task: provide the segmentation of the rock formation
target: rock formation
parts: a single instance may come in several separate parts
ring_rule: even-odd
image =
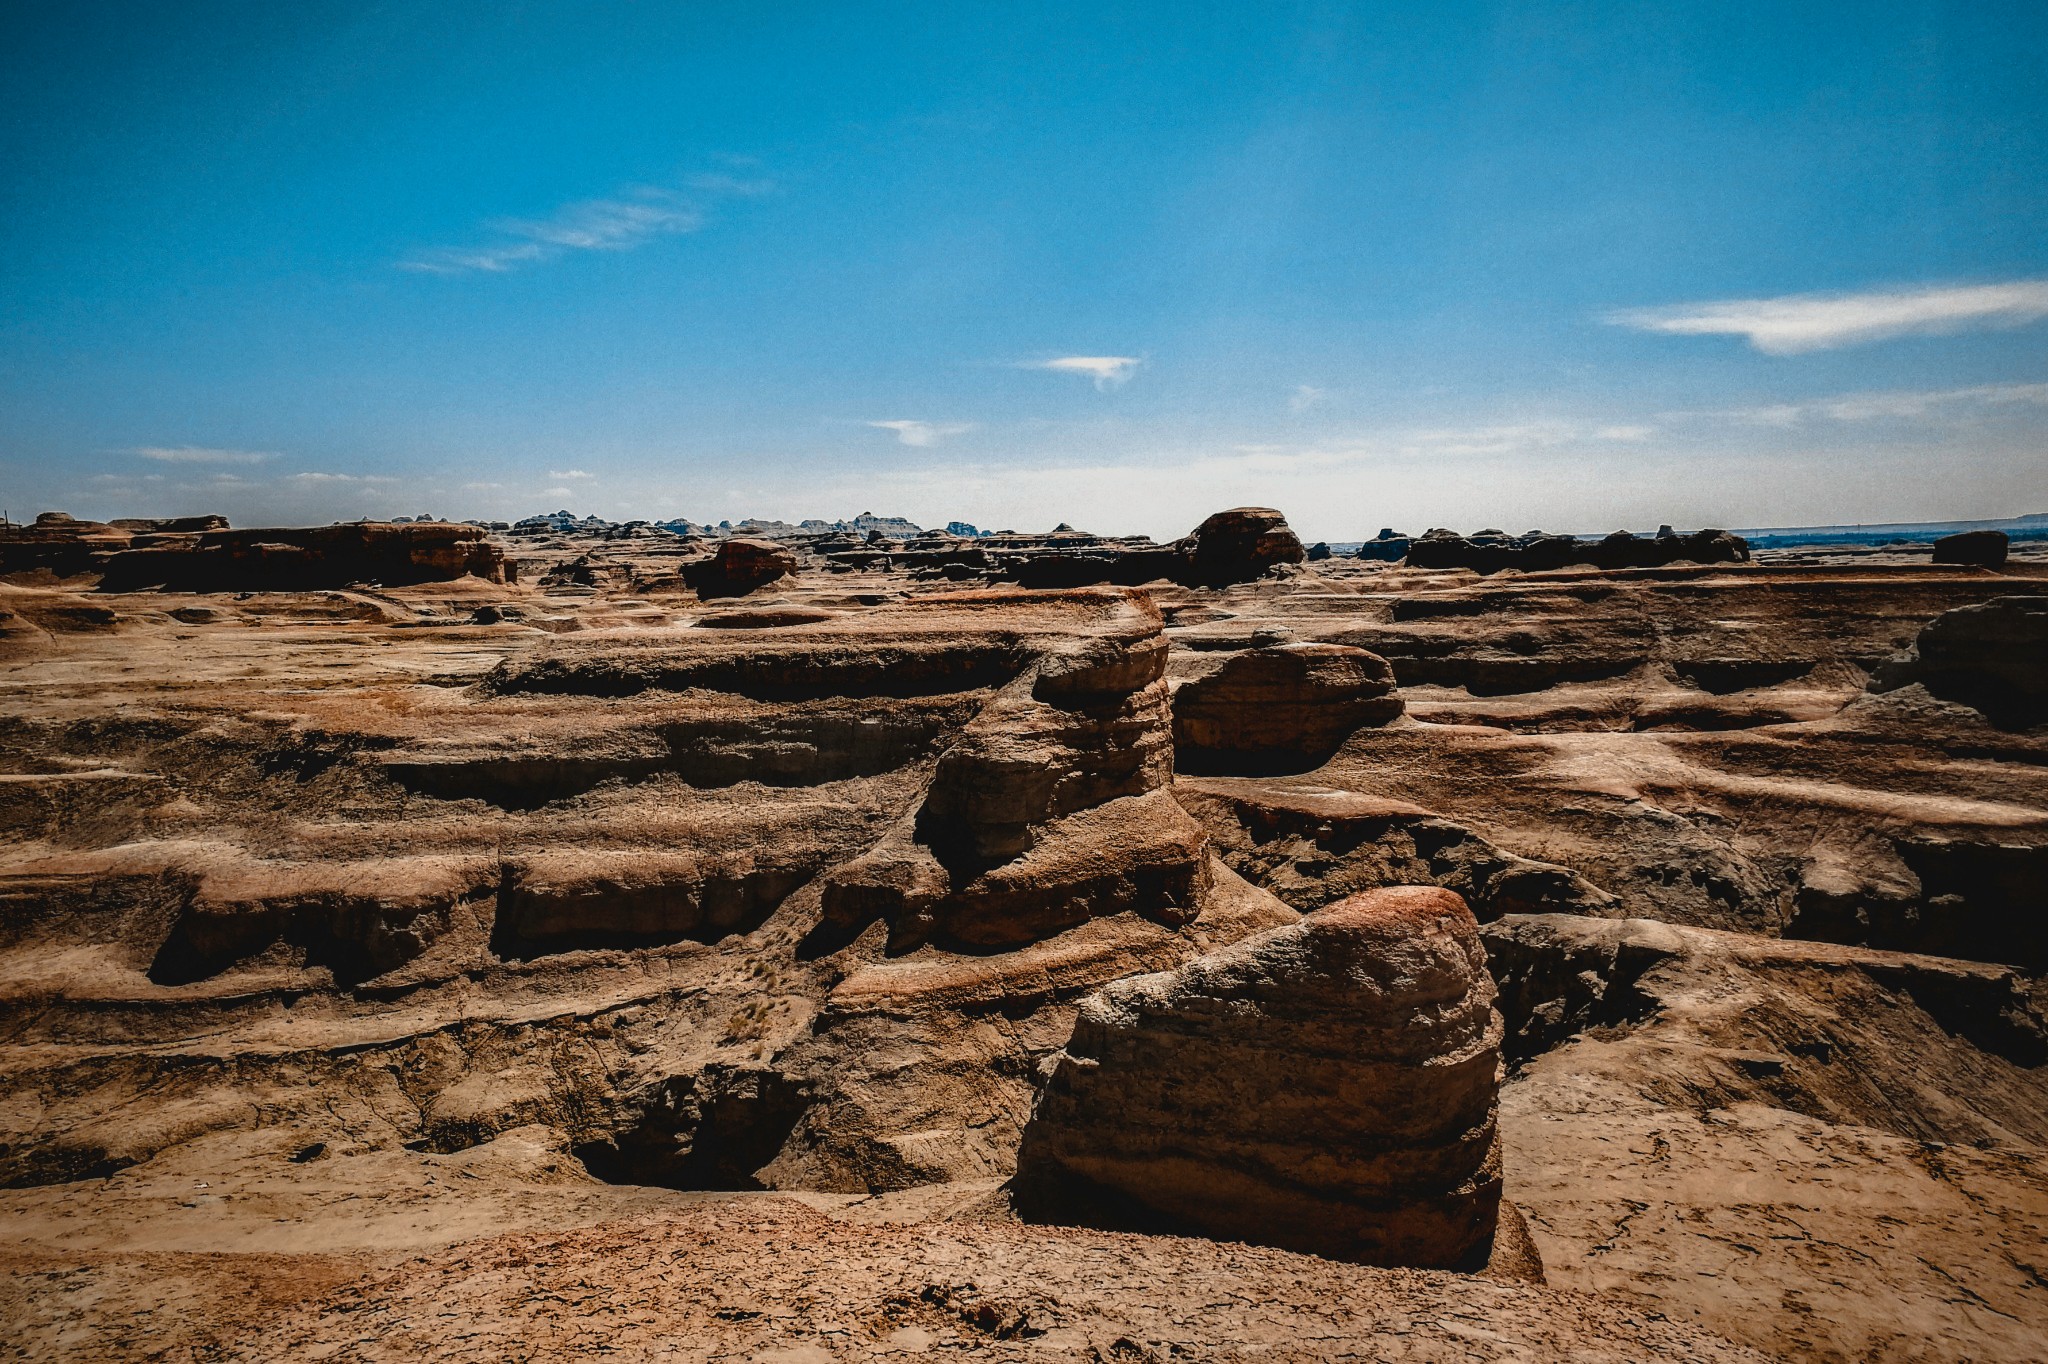
[[[982,947],[1020,945],[1094,917],[1132,911],[1180,924],[1196,916],[1208,882],[1207,837],[1166,791],[1173,765],[1172,726],[1164,672],[1167,651],[1157,611],[1141,593],[1094,591],[1065,599],[1096,613],[1084,634],[1028,667],[998,693],[940,757],[923,803],[879,847],[827,877],[823,901],[826,925],[846,934],[879,917],[889,924],[893,949],[904,950],[930,938]],[[1027,604],[1027,594],[954,596],[956,605]]]
[[[743,596],[796,570],[797,560],[788,548],[772,540],[747,537],[734,537],[722,541],[710,558],[686,570],[686,578],[702,598]]]
[[[1159,1227],[1381,1265],[1478,1268],[1488,1258],[1499,1213],[1501,1179],[1496,1121],[1502,1031],[1474,920],[1459,897],[1442,889],[1409,887],[1360,894],[1172,971],[1118,982],[1085,1002],[1023,1140],[1016,1184],[1020,1206],[1034,1219]]]
[[[1921,630],[1912,650],[1875,670],[1871,689],[1882,692],[1917,683],[1933,695],[1967,704],[1999,719],[2028,725],[2048,717],[2048,596],[2007,596],[1945,612]]]
[[[1214,587],[1255,580],[1277,565],[1303,563],[1306,551],[1279,511],[1271,508],[1243,507],[1213,514],[1174,547],[1184,562],[1177,579],[1190,585]]]
[[[1790,1358],[2033,1362],[2048,1328],[2048,733],[2026,722],[2048,545],[2018,534],[1999,572],[1931,564],[1924,544],[1773,545],[1737,570],[1679,560],[1649,572],[1473,573],[1320,559],[1209,588],[1181,581],[1179,551],[1070,530],[974,540],[822,525],[779,541],[795,564],[752,597],[705,601],[684,580],[733,526],[700,539],[625,523],[545,518],[517,539],[518,575],[231,593],[95,592],[105,555],[195,543],[221,526],[54,519],[19,543],[62,545],[76,576],[44,565],[0,580],[0,1294],[17,1354],[136,1361],[168,1353],[541,1352],[709,1339],[740,1352]],[[1466,1072],[1369,1059],[1388,1040],[1441,1032],[1442,1009],[1374,1033],[1331,987],[1217,987],[1210,965],[1361,891],[1428,883],[1464,897],[1497,971],[1512,1071],[1500,1088],[1505,1170],[1496,1256],[1522,1206],[1556,1293],[1484,1279],[1344,1265],[1241,1242],[1087,1232],[1001,1221],[1044,1078],[1084,1002],[1169,972],[1174,1007],[1082,1032],[1064,1062],[1072,1089],[1155,1105],[1149,1148],[1120,1128],[1075,1148],[1111,1162],[1129,1149],[1202,1163],[1223,1211],[1328,1206],[1338,1175],[1424,1160],[1430,1135],[1334,1131],[1357,1091],[1294,1114],[1295,1092],[1341,1071],[1386,1087]],[[1305,754],[1199,775],[1175,712],[1221,735],[1340,733],[1354,704],[1400,702],[1402,718],[1351,728],[1312,772]],[[1110,565],[1140,589],[988,590],[1010,570]],[[1399,690],[1347,683],[1306,702],[1306,678],[1358,648],[1387,661]],[[1121,1193],[1101,1194],[1131,1225],[1195,1227]],[[1336,1062],[1302,1049],[1328,1018],[1355,1031]]]
[[[1231,655],[1215,672],[1182,685],[1173,696],[1173,724],[1179,767],[1188,771],[1314,767],[1361,725],[1386,723],[1403,713],[1391,669],[1385,660],[1363,649],[1339,644],[1299,644],[1247,650]]]
[[[515,572],[483,529],[465,524],[355,522],[324,527],[170,532],[134,536],[128,548],[105,557],[101,564],[103,591],[126,592],[154,589],[177,592],[321,590],[363,583],[397,586],[454,579],[470,574],[490,582],[506,582]]]
[[[1537,571],[1585,564],[1604,569],[1659,567],[1683,561],[1703,564],[1748,562],[1749,552],[1746,542],[1726,531],[1714,529],[1644,538],[1620,530],[1598,541],[1583,541],[1568,535],[1551,535],[1536,530],[1517,537],[1492,529],[1467,537],[1437,527],[1408,544],[1404,562],[1421,568],[1468,568],[1485,574],[1504,570]]]
[[[2009,552],[2009,538],[2005,532],[1994,530],[1974,530],[1941,537],[1934,541],[1932,553],[1933,562],[1990,567],[2000,567],[2006,562]]]
[[[1249,507],[1215,513],[1188,535],[1164,547],[1143,539],[1109,540],[1083,534],[1058,532],[1027,545],[1011,545],[1001,539],[980,541],[977,548],[1001,575],[1030,587],[1063,587],[1096,584],[1142,585],[1162,580],[1197,587],[1220,587],[1257,580],[1279,565],[1303,563],[1308,554],[1281,514],[1274,509]]]
[[[111,524],[77,520],[64,512],[42,512],[32,524],[0,527],[0,575],[26,574],[44,572],[61,579],[95,571],[108,555],[127,547],[134,533],[129,528]]]

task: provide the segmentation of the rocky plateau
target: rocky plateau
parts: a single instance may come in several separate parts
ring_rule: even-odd
[[[0,1211],[4,1358],[138,1360],[624,1357],[817,1361],[942,1353],[996,1359],[2033,1361],[2048,1356],[2048,563],[2039,542],[1789,555],[1716,531],[1603,539],[1438,532],[1311,554],[1272,508],[1233,508],[1168,544],[1081,533],[936,534],[888,519],[729,528],[355,523],[306,531],[49,517],[0,533]]]

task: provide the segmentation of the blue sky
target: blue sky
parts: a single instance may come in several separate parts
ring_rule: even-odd
[[[7,6],[0,10],[0,498],[15,516],[51,505],[94,516],[223,511],[241,525],[408,513],[508,517],[561,506],[617,518],[904,514],[920,521],[1178,534],[1219,506],[1271,503],[1312,538],[1361,539],[1384,525],[1568,529],[1985,517],[2048,509],[2048,8],[2037,4],[1124,4],[1079,5],[252,4]]]

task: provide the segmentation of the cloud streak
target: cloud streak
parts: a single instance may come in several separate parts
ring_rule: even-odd
[[[1085,375],[1092,379],[1097,389],[1105,391],[1119,386],[1128,380],[1142,362],[1138,357],[1116,356],[1065,356],[1030,364],[1025,367],[1061,373]]]
[[[426,249],[396,263],[401,270],[438,275],[505,273],[581,251],[625,252],[659,239],[699,231],[708,220],[704,202],[720,198],[757,197],[774,191],[774,182],[764,177],[746,178],[715,174],[689,177],[681,189],[655,185],[633,185],[612,197],[568,203],[540,219],[500,219],[487,224],[489,238],[475,245]]]
[[[1943,390],[1883,391],[1840,395],[1808,401],[1739,409],[1729,414],[1739,421],[1760,425],[1789,426],[1817,420],[1847,422],[1928,417],[1956,407],[1985,407],[2048,406],[2048,383],[1982,385]]]
[[[2048,278],[1992,284],[1836,294],[1813,294],[1620,310],[1603,316],[1608,324],[1671,335],[1744,336],[1755,350],[1779,357],[1871,343],[1908,335],[1941,335],[1976,329],[2015,327],[2048,318]]]
[[[139,457],[162,463],[252,465],[262,463],[274,457],[268,452],[193,446],[175,447],[138,447],[129,452]]]
[[[918,420],[899,419],[891,420],[868,421],[867,426],[893,432],[902,445],[917,447],[931,447],[945,439],[974,430],[974,423],[936,423]]]

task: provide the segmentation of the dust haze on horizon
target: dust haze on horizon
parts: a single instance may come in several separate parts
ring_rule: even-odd
[[[49,507],[98,518],[219,512],[246,526],[413,514],[506,520],[562,507],[611,519],[836,519],[868,510],[921,522],[1177,536],[1222,506],[1276,505],[1307,539],[1361,540],[1384,526],[1566,530],[1976,519],[2048,511],[2048,15],[2035,5],[1669,6],[1647,19],[1560,6],[1050,6],[996,15],[928,5],[785,12],[598,4],[455,15],[433,6],[12,9],[0,32],[0,500],[17,520]]]

